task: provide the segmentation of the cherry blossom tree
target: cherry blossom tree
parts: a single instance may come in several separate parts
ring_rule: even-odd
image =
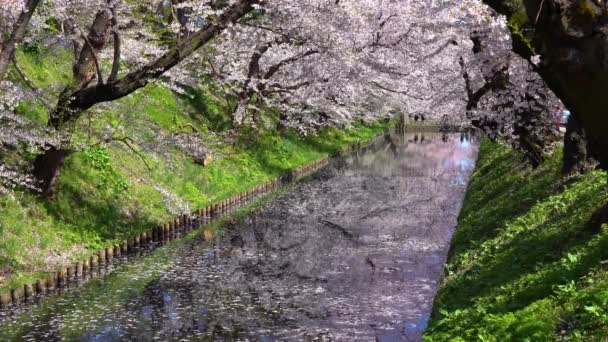
[[[363,1],[347,2],[308,1],[293,3],[273,1],[264,6],[265,14],[257,23],[248,22],[243,25],[236,25],[234,31],[219,43],[218,50],[223,51],[210,61],[212,74],[227,85],[239,99],[235,112],[235,121],[242,121],[251,99],[256,98],[250,109],[257,114],[261,103],[280,109],[282,121],[289,121],[294,116],[297,125],[301,124],[302,112],[309,118],[315,113],[321,118],[346,122],[356,117],[371,118],[394,109],[406,111],[428,110],[439,85],[458,78],[459,70],[454,68],[458,52],[468,47],[459,45],[457,41],[477,19],[468,13],[460,22],[453,19],[458,11],[465,11],[465,7],[454,9],[455,4],[436,4],[424,1],[394,2],[375,2]],[[443,108],[451,107],[444,100]],[[430,19],[429,12],[437,15]]]
[[[472,120],[473,125],[481,129],[493,139],[502,138],[522,150],[534,166],[540,165],[558,140],[559,133],[554,126],[554,115],[564,107],[536,72],[532,63],[523,59],[512,52],[510,47],[502,42],[500,38],[505,34],[505,28],[475,29],[471,34],[473,45],[473,59],[467,64],[462,57],[460,63],[467,93],[467,114]],[[479,68],[477,82],[470,71],[471,66]],[[475,87],[475,83],[481,84]]]
[[[546,103],[552,103],[552,94],[543,92],[533,66],[513,60],[513,56],[504,53],[510,43],[506,22],[478,0],[452,1],[411,0],[407,1],[245,0],[208,1],[178,0],[105,1],[83,0],[47,0],[34,12],[25,10],[33,1],[18,2],[5,16],[18,24],[16,13],[29,15],[31,24],[27,38],[33,44],[57,45],[74,51],[73,80],[45,102],[49,110],[49,126],[38,130],[45,139],[38,139],[39,154],[34,163],[34,174],[44,192],[51,196],[63,161],[76,147],[70,133],[83,117],[153,82],[159,82],[180,93],[186,88],[209,83],[222,91],[236,127],[247,124],[264,126],[264,111],[277,112],[279,129],[291,127],[303,132],[327,125],[347,125],[356,120],[376,120],[390,112],[423,113],[430,119],[448,118],[462,125],[476,124],[480,113],[490,113],[505,131],[505,136],[518,146],[539,145],[548,134],[534,135],[528,127],[547,125]],[[204,158],[205,150],[194,151],[201,142],[193,132],[189,135],[169,137],[165,140],[189,147],[194,158]],[[475,41],[470,39],[471,31],[488,28],[496,34],[485,43],[492,46],[485,53],[475,53]],[[44,93],[27,84],[27,75],[23,75],[15,89],[36,94]],[[100,142],[119,139],[132,145],[122,134],[104,132],[99,138]],[[487,87],[484,83],[497,83],[501,76],[508,79],[502,87]],[[5,118],[15,118],[11,104],[5,108]],[[506,65],[506,68],[493,68],[488,65]]]
[[[569,109],[572,113],[573,123],[569,128],[576,129],[573,139],[566,139],[566,143],[574,143],[565,150],[572,152],[577,151],[583,154],[588,154],[599,162],[601,167],[606,168],[608,164],[608,137],[605,133],[608,123],[603,110],[608,107],[608,98],[604,94],[608,87],[606,50],[608,52],[608,42],[605,38],[608,31],[608,9],[606,1],[586,0],[483,0],[490,6],[514,22],[510,27],[513,40],[513,51],[526,59],[535,58],[538,63],[538,72]],[[568,156],[572,160],[585,160],[579,156]],[[588,142],[580,143],[583,138]]]
[[[149,61],[133,68],[130,72],[119,75],[121,63],[121,48],[120,29],[118,25],[118,2],[113,0],[108,0],[96,13],[86,35],[76,22],[72,21],[73,33],[81,38],[83,42],[73,68],[73,79],[72,84],[67,85],[60,94],[56,104],[49,114],[49,126],[58,131],[64,130],[78,120],[86,110],[100,103],[116,100],[128,95],[159,77],[193,54],[222,31],[251,11],[258,0],[242,0],[220,5],[208,4],[202,7],[204,11],[212,11],[212,16],[204,18],[205,23],[194,32],[185,36],[180,34],[165,51],[158,56],[152,56]],[[68,138],[59,145],[48,146],[35,160],[33,173],[40,182],[42,191],[52,196],[59,172],[65,158],[71,151]],[[112,35],[113,51],[110,74],[105,77],[102,67],[102,54],[109,40]],[[66,7],[58,6],[62,11]]]

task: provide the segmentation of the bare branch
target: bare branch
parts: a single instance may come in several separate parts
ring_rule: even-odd
[[[122,142],[124,144],[134,153],[141,159],[148,170],[148,171],[152,171],[152,169],[143,155],[136,149],[132,146],[132,143],[136,143],[131,138],[127,137],[124,137],[120,138],[112,138],[109,140],[114,141]]]
[[[79,111],[85,110],[101,102],[116,100],[123,97],[144,86],[152,80],[157,78],[176,65],[184,59],[188,57],[222,31],[228,24],[236,22],[243,16],[252,10],[252,5],[262,2],[260,0],[241,0],[226,10],[214,21],[212,21],[174,48],[167,52],[159,58],[135,71],[131,72],[120,79],[104,85],[98,85],[77,90],[71,94],[65,99],[69,104],[68,109],[70,107]],[[72,116],[71,120],[77,118]]]
[[[456,37],[452,37],[438,48],[434,51],[422,57],[420,60],[421,61],[434,57],[441,53],[444,50],[450,46],[454,46],[458,45],[458,43],[455,38]]]
[[[121,52],[121,42],[120,35],[118,31],[118,22],[117,18],[116,1],[111,8],[111,12],[112,16],[111,21],[111,28],[113,36],[114,45],[114,49],[113,62],[111,72],[108,78],[108,82],[111,82],[115,80],[118,74],[120,68]]]
[[[400,94],[405,95],[412,98],[420,100],[428,100],[425,98],[413,95],[406,91],[392,89],[382,85],[377,82],[372,80],[373,81],[367,81],[371,84],[381,89],[382,90],[392,93]]]
[[[315,49],[312,49],[300,54],[287,58],[272,66],[269,69],[263,77],[265,79],[269,79],[284,66],[309,56],[320,53],[320,51]]]
[[[81,36],[90,49],[94,63],[97,74],[98,81],[98,85],[103,85],[104,83],[103,77],[100,66],[99,61],[95,52],[95,50],[92,45],[88,37],[81,32]]]

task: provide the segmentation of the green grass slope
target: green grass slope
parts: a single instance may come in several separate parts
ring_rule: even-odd
[[[47,272],[69,264],[104,246],[109,246],[173,218],[172,207],[187,207],[191,210],[200,208],[272,179],[288,171],[359,141],[364,141],[387,128],[389,124],[356,125],[350,129],[342,130],[327,128],[314,135],[303,137],[291,132],[281,135],[271,130],[246,131],[228,140],[212,132],[220,133],[229,126],[229,115],[223,110],[225,99],[212,94],[208,89],[191,89],[191,96],[178,95],[163,86],[152,84],[109,107],[100,106],[95,116],[82,118],[74,132],[73,141],[82,148],[67,158],[59,179],[56,200],[50,201],[26,191],[17,191],[0,199],[0,293],[28,282],[33,282]],[[101,144],[89,135],[89,126],[101,131],[110,129],[119,132],[118,136],[137,137],[137,141],[152,141],[158,136],[192,131],[192,127],[206,136],[215,158],[208,167],[202,167],[180,150],[168,149],[169,158],[163,158],[141,146],[137,146],[139,156],[121,142]],[[69,81],[69,59],[64,52],[19,51],[17,55],[20,65],[38,87],[55,87],[59,92],[61,84]],[[40,104],[34,101],[20,106],[23,115],[44,124],[48,119]],[[178,197],[163,196],[161,190]]]
[[[424,341],[541,341],[562,340],[585,341],[605,341],[608,336],[608,227],[604,226],[600,232],[594,232],[588,223],[594,211],[608,201],[607,174],[599,171],[590,172],[563,189],[560,177],[560,152],[534,170],[522,163],[522,157],[511,149],[485,140],[482,144],[476,171],[473,175],[458,222],[446,268],[446,274],[436,298],[430,323],[424,337]]]

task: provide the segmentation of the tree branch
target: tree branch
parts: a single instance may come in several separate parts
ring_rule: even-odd
[[[118,74],[120,68],[121,52],[121,42],[120,35],[118,31],[118,22],[117,18],[116,1],[111,8],[111,12],[112,16],[111,21],[111,28],[113,36],[114,45],[114,49],[113,62],[111,72],[107,82],[111,82],[115,80]]]
[[[104,83],[103,77],[98,59],[93,46],[87,36],[82,32],[81,31],[81,36],[90,50],[96,71],[98,80],[98,85],[103,85]]]
[[[425,98],[412,95],[406,91],[399,90],[395,90],[382,85],[377,82],[372,80],[373,81],[367,81],[371,84],[381,89],[382,90],[389,92],[394,93],[405,95],[412,98],[420,100],[428,100]]]
[[[433,52],[421,58],[420,61],[423,61],[434,57],[441,53],[444,50],[451,45],[458,45],[458,43],[454,37],[452,37]]]
[[[89,108],[99,103],[119,99],[143,87],[152,80],[157,78],[176,65],[184,59],[188,57],[218,34],[228,25],[235,22],[253,9],[252,5],[257,4],[262,2],[262,0],[241,0],[222,13],[215,21],[209,22],[206,26],[195,33],[186,40],[154,61],[149,63],[138,70],[131,72],[120,79],[107,84],[94,86],[76,90],[68,95],[71,100],[65,99],[69,104],[69,108],[81,111]]]
[[[544,6],[545,0],[541,0],[541,2],[535,18],[534,27],[536,27],[538,23],[542,10]]]
[[[473,94],[471,83],[470,76],[466,67],[465,62],[463,57],[461,56],[459,60],[459,63],[461,67],[462,76],[463,76],[465,83],[465,89],[467,93],[467,97],[470,98],[474,95]]]
[[[141,159],[148,170],[148,171],[152,171],[152,169],[142,154],[134,148],[131,144],[136,142],[134,142],[132,138],[126,137],[122,137],[124,138],[111,138],[112,141],[118,141],[123,143],[124,144]]]
[[[279,30],[269,26],[265,26],[257,24],[253,24],[248,22],[241,22],[243,23],[238,23],[241,25],[258,29],[272,32],[277,34],[284,35],[282,34],[284,33]]]
[[[278,93],[289,92],[309,85],[312,83],[309,81],[302,81],[304,82],[297,83],[292,85],[284,86],[274,83],[267,87],[269,88],[263,92],[263,95],[267,96],[273,93]]]
[[[263,77],[263,79],[269,79],[285,65],[296,61],[312,55],[320,53],[321,52],[315,49],[312,49],[300,54],[287,58],[272,66],[268,70]]]
[[[23,39],[32,16],[40,2],[40,0],[28,0],[25,5],[25,9],[19,16],[9,37],[4,41],[0,40],[0,80],[1,82],[4,78],[8,69],[8,66],[13,56],[17,45],[21,43]]]

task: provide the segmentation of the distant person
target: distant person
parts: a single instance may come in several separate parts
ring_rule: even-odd
[[[415,116],[414,114],[414,120],[417,122],[419,119],[419,117],[417,113]]]
[[[425,121],[425,119],[424,115],[421,114],[421,121]]]

